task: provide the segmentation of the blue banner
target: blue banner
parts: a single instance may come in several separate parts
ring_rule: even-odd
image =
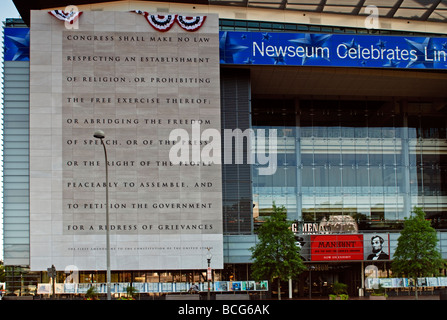
[[[4,61],[29,61],[30,32],[29,28],[4,28]]]
[[[404,68],[447,69],[447,38],[390,36],[376,35],[326,34],[294,33],[283,33],[236,31],[220,31],[220,64],[282,65],[301,66],[368,67],[379,68]],[[29,28],[4,28],[4,61],[29,61]]]
[[[220,31],[220,64],[284,65],[297,66],[324,66],[347,67],[400,68],[447,69],[447,38],[417,37],[372,35],[330,34],[291,33]]]

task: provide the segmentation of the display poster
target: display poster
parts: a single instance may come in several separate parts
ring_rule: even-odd
[[[321,261],[344,260],[364,260],[362,261],[390,260],[390,233],[368,233],[358,234],[358,227],[356,222],[351,216],[330,216],[329,219],[324,218],[319,222],[293,222],[291,228],[295,235],[296,245],[299,249],[300,255],[303,261]]]
[[[211,268],[223,268],[221,166],[212,156],[213,151],[220,156],[220,150],[215,150],[206,130],[220,131],[220,96],[218,15],[161,14],[142,12],[113,12],[97,11],[83,12],[74,23],[62,21],[60,16],[44,11],[31,11],[30,118],[30,204],[31,270],[45,270],[53,264],[58,271],[74,265],[78,270],[106,270],[106,229],[110,234],[111,270],[207,269],[207,254],[212,253]],[[100,139],[93,136],[98,129],[104,132],[104,149]],[[107,208],[109,212],[109,225],[105,224]],[[202,157],[205,147],[207,157]]]
[[[363,260],[364,256],[363,249],[363,234],[343,235],[310,235],[311,243],[311,261],[336,261]]]
[[[151,283],[137,282],[130,283],[128,282],[111,283],[111,292],[125,294],[128,287],[132,287],[136,289],[138,293],[185,293],[204,292],[208,291],[208,282],[193,283],[185,282],[167,283],[155,282]],[[251,280],[249,281],[217,281],[209,284],[210,291],[218,293],[235,292],[246,293],[244,292],[269,291],[268,280],[256,281]],[[55,288],[55,294],[85,294],[90,287],[94,287],[98,293],[107,293],[107,287],[106,283],[56,283]],[[52,285],[47,283],[38,283],[37,290],[37,294],[52,294]]]
[[[364,239],[364,249],[365,253],[364,260],[372,261],[379,260],[390,260],[390,237],[389,233],[366,233],[363,235]]]

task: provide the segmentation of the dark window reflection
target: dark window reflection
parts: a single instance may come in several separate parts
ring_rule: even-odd
[[[258,206],[259,218],[255,218],[255,223],[271,210],[272,201],[287,207],[289,219],[304,220],[347,214],[362,219],[361,228],[396,228],[415,206],[421,206],[431,216],[438,227],[447,225],[446,170],[447,145],[446,138],[446,108],[440,104],[387,100],[379,101],[303,100],[258,99],[252,99],[252,129],[260,128],[278,131],[278,171],[272,176],[259,176],[252,165],[253,185],[253,200]]]

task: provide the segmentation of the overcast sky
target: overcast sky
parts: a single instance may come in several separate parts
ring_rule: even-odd
[[[6,18],[18,18],[19,16],[19,14],[12,0],[2,0],[0,6],[0,17],[2,22],[5,21]]]

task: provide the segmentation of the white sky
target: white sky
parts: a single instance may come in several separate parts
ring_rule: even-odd
[[[1,0],[0,5],[0,21],[3,29],[3,23],[7,18],[20,18],[19,14],[12,0]],[[3,260],[3,198],[2,190],[3,186],[3,169],[2,156],[3,152],[0,149],[0,161],[2,169],[2,173],[0,179],[0,260]],[[3,76],[1,76],[0,95],[0,103],[2,110],[0,118],[3,122]],[[3,34],[2,37],[2,52],[1,54],[2,58],[0,59],[1,63],[1,74],[3,74]],[[3,140],[2,126],[1,125],[0,130],[1,139]],[[2,28],[1,33],[4,33]]]

